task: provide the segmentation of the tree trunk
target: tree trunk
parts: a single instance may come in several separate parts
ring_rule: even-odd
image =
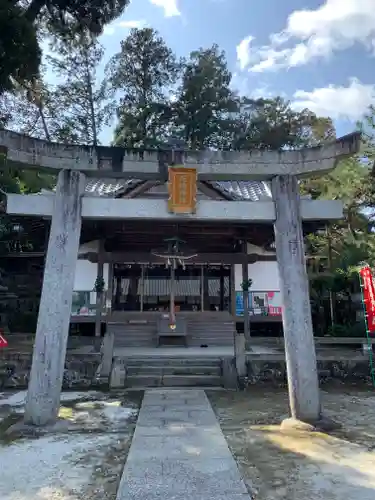
[[[87,54],[87,51],[85,55],[86,67],[86,77],[87,89],[89,100],[90,113],[90,117],[92,132],[92,140],[94,146],[98,146],[98,136],[97,129],[96,116],[93,95],[93,87],[92,80],[90,72],[90,66]]]

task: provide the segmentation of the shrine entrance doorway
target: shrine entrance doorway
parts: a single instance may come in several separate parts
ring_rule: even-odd
[[[112,311],[169,312],[171,286],[174,290],[175,304],[175,312],[231,311],[232,302],[231,285],[231,266],[217,265],[199,265],[195,264],[175,267],[176,269],[162,265],[138,264],[114,264],[113,285]]]

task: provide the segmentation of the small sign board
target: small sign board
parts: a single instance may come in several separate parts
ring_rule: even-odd
[[[168,191],[169,189],[168,209],[171,213],[180,214],[188,214],[195,213],[196,209],[197,183],[197,168],[188,168],[181,166],[173,166],[168,169],[169,176]]]

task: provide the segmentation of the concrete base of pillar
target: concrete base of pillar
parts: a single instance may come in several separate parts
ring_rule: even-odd
[[[108,383],[111,375],[113,361],[114,345],[114,336],[113,332],[108,332],[104,337],[101,348],[102,360],[100,367],[99,375],[100,381]]]
[[[119,361],[115,359],[112,368],[109,385],[110,389],[123,389],[125,388],[126,376],[127,376],[126,372],[126,368],[123,362],[119,362]]]
[[[56,422],[46,425],[42,427],[26,423],[22,420],[12,425],[6,430],[4,434],[9,438],[14,439],[19,439],[24,438],[33,439],[41,437],[46,435],[59,433],[64,432],[68,432],[71,426],[71,422],[69,420],[61,418],[57,418]]]
[[[238,389],[238,379],[236,365],[235,358],[224,358],[222,362],[223,384],[224,389],[234,389],[234,390]]]
[[[94,340],[94,349],[97,353],[101,352],[103,346],[103,342],[104,342],[102,337],[100,336],[96,336]]]
[[[281,429],[286,431],[307,432],[330,432],[341,428],[341,424],[333,420],[323,416],[320,419],[314,422],[304,422],[300,420],[293,418],[288,418],[282,421],[281,425]]]
[[[242,378],[246,376],[247,374],[245,346],[246,342],[244,334],[235,334],[235,354],[236,368],[238,377]]]
[[[252,341],[249,341],[245,343],[245,351],[251,352],[252,351],[251,342]]]

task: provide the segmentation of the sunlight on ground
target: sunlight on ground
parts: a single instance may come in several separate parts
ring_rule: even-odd
[[[58,413],[59,418],[70,420],[74,419],[73,418],[73,408],[65,407],[60,407],[59,414]]]
[[[67,437],[46,436],[35,440],[24,440],[0,449],[1,476],[0,487],[0,500],[71,500],[92,482],[92,465],[87,466],[84,462],[78,463],[80,459],[88,454],[96,454],[97,460],[94,466],[99,464],[104,452],[97,449],[109,443],[105,436],[97,436],[94,441],[91,436],[74,436]]]
[[[345,498],[357,500],[375,500],[375,392],[340,387],[323,391],[323,406],[327,416],[339,420],[344,427],[332,435],[320,433],[289,432],[276,425],[288,414],[288,399],[285,390],[257,387],[245,392],[213,391],[208,393],[226,438],[247,484],[257,500],[341,500]],[[45,435],[37,439],[19,439],[0,446],[0,500],[6,500],[107,500],[115,500],[118,481],[129,447],[140,400],[129,400],[130,396],[112,397],[108,394],[91,391],[84,393],[67,392],[62,394],[60,416],[68,425],[69,431]],[[15,393],[0,393],[0,419],[20,418],[23,411],[26,391]],[[177,436],[187,434],[190,427],[175,423],[171,427]],[[199,448],[192,446],[188,449],[192,456],[201,454]]]
[[[263,438],[287,452],[298,454],[320,465],[324,471],[332,476],[335,475],[342,478],[343,482],[372,489],[373,498],[375,498],[375,454],[366,450],[361,446],[323,433],[289,433],[281,430],[276,426],[272,427],[251,427],[255,432],[259,431],[263,434]]]
[[[285,391],[257,388],[244,393],[228,394],[209,394],[229,445],[237,460],[242,474],[257,500],[341,500],[345,498],[359,500],[373,500],[375,496],[375,453],[371,450],[375,448],[375,412],[375,398],[373,393],[367,391],[346,393],[341,386],[338,390],[324,391],[323,402],[327,416],[338,419],[343,425],[343,429],[332,435],[317,433],[292,432],[280,429],[277,424],[288,412],[288,399]]]
[[[86,498],[93,500],[115,500],[118,481],[129,449],[139,402],[127,401],[125,396],[121,398],[112,398],[107,394],[91,391],[85,392],[68,392],[62,393],[59,417],[69,423],[67,430],[44,435],[36,439],[18,439],[0,444],[0,500],[79,500]],[[0,393],[0,423],[10,421],[12,416],[20,418],[24,410],[26,391],[20,391],[16,393]]]

